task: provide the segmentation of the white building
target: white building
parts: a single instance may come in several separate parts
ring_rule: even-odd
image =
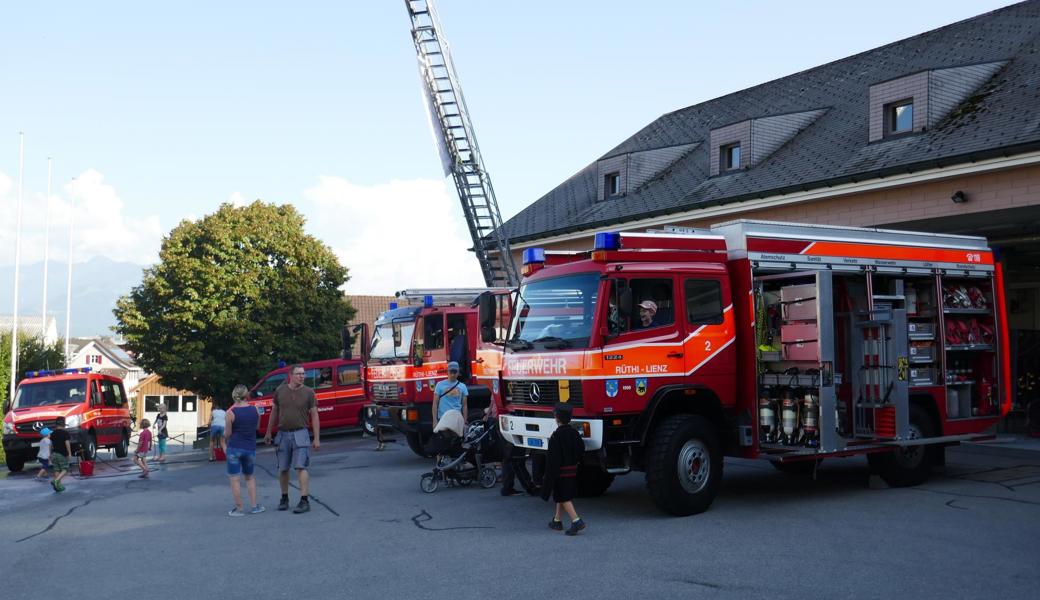
[[[58,340],[57,325],[55,318],[51,316],[48,316],[45,323],[43,317],[39,316],[20,315],[18,318],[18,329],[20,333],[29,335],[35,337],[42,337],[45,344],[49,345],[53,344]],[[0,315],[0,331],[6,332],[11,330],[13,321],[13,315]]]
[[[71,338],[70,343],[70,349],[73,356],[67,368],[79,368],[88,367],[95,371],[113,375],[122,378],[124,382],[124,388],[132,398],[132,392],[146,375],[143,369],[136,365],[131,357],[110,338],[100,338]]]

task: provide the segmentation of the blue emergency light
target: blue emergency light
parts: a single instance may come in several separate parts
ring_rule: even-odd
[[[425,308],[430,308],[434,306],[434,300],[432,295],[425,295],[423,299],[423,304]]]
[[[619,250],[621,245],[620,234],[617,232],[600,232],[595,235],[594,246],[594,250]]]
[[[389,305],[389,310],[394,310],[398,308],[398,303],[396,302],[390,302]]]
[[[545,252],[543,248],[526,248],[523,253],[523,263],[524,265],[540,263],[545,263],[546,259],[545,256]]]

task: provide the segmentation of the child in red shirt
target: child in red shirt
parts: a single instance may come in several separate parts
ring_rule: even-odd
[[[140,424],[142,429],[139,437],[139,441],[135,452],[134,461],[143,471],[138,477],[144,479],[149,478],[149,470],[146,459],[151,447],[152,438],[152,434],[150,430],[150,421],[147,419],[142,419]]]

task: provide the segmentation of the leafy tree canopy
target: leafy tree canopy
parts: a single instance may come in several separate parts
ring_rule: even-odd
[[[182,221],[163,241],[158,265],[145,270],[142,283],[116,303],[117,332],[124,336],[139,366],[160,376],[164,384],[225,400],[236,383],[252,384],[279,361],[297,362],[338,356],[341,346],[340,330],[355,313],[339,289],[349,277],[329,247],[303,231],[304,219],[291,205],[278,206],[257,201],[245,207],[222,204],[218,211],[197,221]]]

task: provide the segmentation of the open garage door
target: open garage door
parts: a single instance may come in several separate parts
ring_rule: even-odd
[[[1022,419],[1028,414],[1032,417],[1030,427],[1040,429],[1040,206],[1029,206],[1020,208],[974,213],[917,221],[893,223],[883,226],[895,229],[986,236],[1004,267],[1009,320],[1012,362],[1013,418]]]

